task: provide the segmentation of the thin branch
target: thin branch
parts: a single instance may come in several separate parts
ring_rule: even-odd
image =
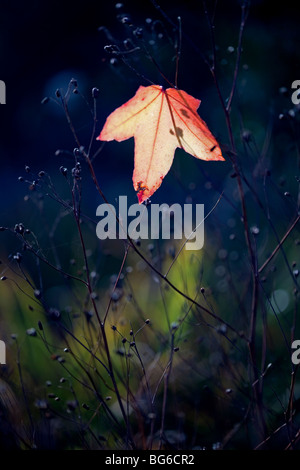
[[[279,250],[290,234],[296,226],[300,219],[300,215],[299,214],[291,226],[287,231],[283,237],[275,248],[271,254],[268,258],[258,270],[258,274],[262,274],[261,273],[274,257]]]
[[[237,80],[239,69],[242,50],[242,40],[246,21],[248,14],[248,10],[246,2],[244,1],[241,8],[242,9],[241,16],[241,21],[240,26],[238,43],[237,50],[237,54],[233,81],[231,90],[226,107],[227,112],[229,113],[231,109],[231,106],[235,91],[236,90]]]

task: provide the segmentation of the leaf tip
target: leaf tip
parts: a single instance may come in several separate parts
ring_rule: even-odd
[[[150,192],[148,187],[142,182],[144,181],[139,181],[134,185],[135,187],[136,192],[137,190],[137,195],[139,203],[140,204],[146,200],[150,197],[152,193]]]
[[[220,161],[225,161],[225,159],[222,154],[222,152],[219,145],[216,143],[211,148],[210,147],[208,152],[207,152],[210,157],[209,160]]]
[[[140,191],[137,195],[138,199],[138,203],[141,204],[148,198]]]
[[[102,130],[98,136],[97,135],[96,140],[103,141],[107,140],[104,134],[103,129]]]

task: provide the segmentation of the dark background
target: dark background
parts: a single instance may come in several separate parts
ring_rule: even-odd
[[[5,203],[2,209],[4,216],[10,213],[23,190],[17,182],[17,176],[24,173],[24,165],[28,164],[35,170],[55,168],[70,163],[67,156],[54,157],[55,151],[60,148],[72,151],[74,141],[67,126],[63,111],[52,102],[43,107],[40,102],[44,96],[54,96],[56,88],[66,90],[69,80],[73,77],[78,80],[81,92],[92,105],[91,90],[94,85],[100,89],[97,132],[100,131],[106,117],[112,110],[132,96],[140,84],[147,84],[122,63],[114,67],[110,63],[111,56],[105,53],[104,46],[110,42],[98,28],[105,25],[120,45],[132,32],[117,19],[117,13],[129,13],[135,25],[145,27],[145,18],[163,19],[150,1],[125,1],[123,9],[116,9],[114,1],[86,1],[81,3],[68,1],[22,2],[13,2],[2,0],[1,4],[0,27],[0,78],[7,83],[7,104],[0,109],[0,123],[1,196]],[[289,89],[292,81],[299,78],[299,46],[297,8],[293,2],[280,3],[264,1],[253,1],[251,7],[244,38],[242,63],[247,62],[248,70],[248,82],[243,94],[243,100],[250,105],[248,109],[250,121],[256,120],[257,124],[266,127],[272,103],[277,98],[279,86],[285,86]],[[183,42],[179,76],[179,86],[202,100],[201,114],[210,126],[214,123],[212,130],[222,143],[226,144],[228,140],[220,107],[209,70],[185,37]],[[162,0],[161,6],[174,22],[180,14],[184,34],[189,36],[201,53],[210,56],[209,30],[201,1],[170,1]],[[220,61],[225,58],[231,64],[227,46],[236,46],[240,21],[240,1],[218,1],[216,17],[216,39]],[[106,144],[107,154],[94,163],[108,178],[129,180],[127,190],[132,192],[131,177],[133,162],[130,156],[134,144],[130,142],[121,144]],[[73,114],[84,141],[88,140],[91,130],[90,116],[82,100],[73,100]],[[170,48],[164,38],[154,46],[154,56],[172,81],[174,76],[174,64],[170,60]],[[153,81],[162,83],[156,69],[140,55],[135,62],[141,66],[140,71]],[[226,68],[219,73],[225,95],[230,83]],[[210,10],[213,2],[207,2]],[[148,40],[152,33],[148,31]],[[98,148],[98,141],[93,149]]]
[[[15,223],[27,218],[27,224],[32,226],[34,219],[30,205],[24,203],[24,199],[39,171],[44,170],[50,175],[58,192],[64,195],[66,183],[59,170],[61,166],[68,168],[69,173],[74,164],[73,150],[76,145],[67,122],[64,111],[55,95],[57,88],[64,94],[72,77],[78,81],[79,94],[70,96],[68,104],[72,121],[82,144],[87,148],[90,142],[93,124],[91,113],[93,103],[91,91],[94,86],[98,88],[96,136],[98,135],[109,113],[133,96],[139,85],[148,85],[148,80],[168,87],[160,72],[174,83],[175,57],[174,42],[178,36],[170,22],[177,24],[180,15],[182,24],[182,49],[179,64],[178,86],[202,101],[199,112],[219,142],[225,153],[226,162],[219,164],[197,160],[181,151],[176,151],[173,166],[160,188],[152,198],[152,202],[184,202],[189,195],[210,208],[225,187],[230,191],[233,183],[230,177],[232,170],[226,151],[230,144],[222,107],[210,72],[205,60],[210,61],[212,52],[210,30],[201,1],[161,1],[162,13],[150,2],[125,1],[122,7],[114,1],[87,1],[83,3],[69,2],[2,2],[0,20],[0,79],[5,81],[7,89],[7,104],[0,107],[0,150],[1,172],[0,225],[13,227]],[[299,41],[297,9],[292,2],[282,5],[272,2],[255,0],[251,3],[243,38],[243,48],[236,92],[232,110],[232,123],[240,157],[246,171],[252,171],[257,163],[245,154],[244,142],[238,138],[245,130],[250,132],[252,146],[263,150],[270,125],[275,137],[267,143],[265,164],[276,173],[278,180],[285,177],[286,159],[295,160],[293,123],[278,120],[279,113],[287,113],[293,106],[291,99],[291,83],[300,78]],[[103,191],[109,201],[114,202],[119,195],[128,195],[128,204],[137,202],[132,180],[134,143],[132,139],[122,143],[108,142],[94,161],[95,170]],[[224,101],[229,94],[232,82],[241,17],[241,1],[218,1],[215,13],[215,36],[218,80]],[[134,70],[104,50],[105,45],[116,44],[123,52],[140,44],[132,32],[138,27],[143,28],[143,39],[160,70],[148,59],[143,51],[123,55]],[[95,218],[95,209],[102,201],[86,171],[84,189],[84,209],[89,216]],[[233,205],[227,204],[218,216],[225,219],[231,217]],[[91,156],[100,148],[101,143],[93,138]],[[215,2],[207,2],[209,16],[213,14]],[[120,20],[124,15],[130,19],[129,24],[123,24]],[[40,104],[45,96],[52,98],[47,104]],[[215,196],[206,191],[213,185],[216,192]],[[25,174],[24,165],[30,165],[30,174]],[[25,184],[18,181],[19,175],[25,178]],[[287,88],[284,94],[278,91],[283,87]]]

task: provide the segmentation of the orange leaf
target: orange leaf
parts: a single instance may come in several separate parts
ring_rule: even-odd
[[[122,141],[134,136],[135,142],[135,165],[133,175],[133,185],[138,194],[139,204],[149,198],[159,187],[172,164],[176,147],[181,148],[195,157],[205,160],[224,160],[219,146],[216,140],[209,130],[206,124],[196,112],[201,102],[184,91],[171,88],[164,90],[161,86],[153,85],[146,87],[140,86],[133,98],[128,101],[109,115],[101,132],[97,139],[103,141],[109,141],[113,140]]]

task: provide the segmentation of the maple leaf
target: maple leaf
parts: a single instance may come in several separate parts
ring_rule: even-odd
[[[170,169],[173,161],[175,151],[178,147],[197,158],[205,160],[224,160],[219,145],[205,123],[198,114],[197,110],[201,102],[184,91],[173,88],[165,89],[157,84],[146,87],[140,86],[134,97],[118,108],[109,115],[97,140],[106,141],[122,141],[134,136],[135,142],[135,159],[133,177],[133,184],[138,196],[139,204],[150,197],[161,185],[163,179]]]

